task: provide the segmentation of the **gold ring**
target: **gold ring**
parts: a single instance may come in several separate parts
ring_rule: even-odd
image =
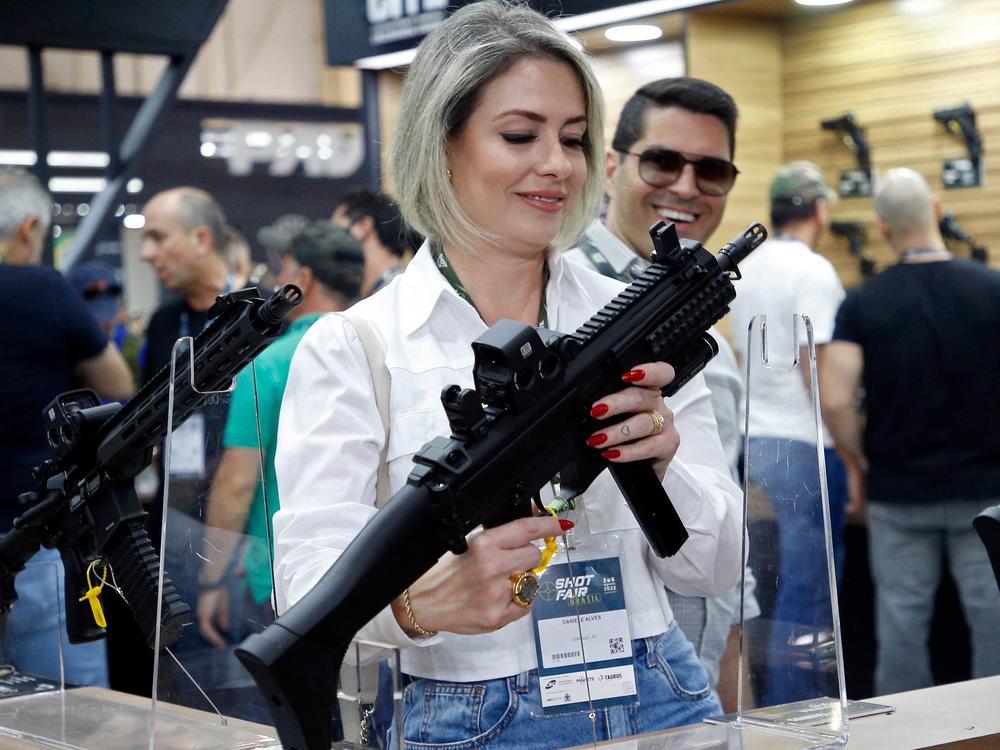
[[[512,586],[512,601],[517,605],[524,608],[530,608],[532,602],[539,590],[539,580],[537,575],[532,570],[522,572],[509,575]]]
[[[653,421],[653,430],[651,434],[654,435],[659,433],[664,429],[665,419],[657,410],[651,410],[649,414]]]

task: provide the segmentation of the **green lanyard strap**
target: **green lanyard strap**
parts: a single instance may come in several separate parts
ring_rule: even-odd
[[[458,295],[462,299],[469,303],[476,311],[482,317],[444,252],[442,248],[434,248],[434,259],[436,266]],[[547,259],[543,268],[543,284],[538,318],[539,320],[538,327],[548,328],[547,306],[546,299],[546,289],[550,275]]]

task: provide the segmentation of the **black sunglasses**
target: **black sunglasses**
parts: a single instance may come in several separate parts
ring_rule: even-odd
[[[714,196],[723,196],[731,190],[739,171],[733,163],[723,159],[706,156],[695,159],[689,159],[679,152],[670,149],[654,148],[638,153],[624,150],[620,152],[635,156],[639,159],[638,175],[648,185],[658,188],[669,186],[677,182],[687,164],[691,164],[694,169],[697,188],[704,194]]]

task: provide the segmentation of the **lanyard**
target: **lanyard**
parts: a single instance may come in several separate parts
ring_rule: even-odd
[[[906,264],[910,258],[932,254],[947,253],[947,251],[940,248],[930,247],[914,247],[906,250],[900,254],[900,264]],[[948,252],[948,259],[952,256]]]
[[[467,302],[480,314],[473,301],[448,260],[443,250],[438,248],[434,250],[435,263],[441,273],[460,297]],[[546,299],[546,289],[549,278],[549,268],[546,260],[543,269],[543,284],[538,317],[539,321],[538,326],[542,328],[548,328],[547,306]]]
[[[181,311],[178,329],[178,338],[183,338],[192,336],[191,329],[190,316],[187,308]],[[219,296],[227,295],[232,289],[232,277],[227,275],[227,281]],[[214,318],[206,319],[201,331],[210,325]]]

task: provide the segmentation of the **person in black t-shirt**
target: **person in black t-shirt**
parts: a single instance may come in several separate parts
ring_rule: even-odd
[[[104,398],[123,399],[133,394],[134,386],[125,361],[62,275],[53,269],[38,267],[51,219],[51,199],[35,177],[20,169],[0,170],[0,325],[3,329],[0,356],[0,534],[12,528],[14,519],[26,509],[16,502],[20,494],[36,488],[30,470],[51,456],[42,419],[43,409],[60,393],[82,387],[91,388]],[[15,579],[19,597],[8,620],[4,654],[20,670],[58,679],[59,665],[55,641],[61,628],[68,680],[84,684],[107,684],[103,642],[70,647],[57,616],[63,582],[58,552],[43,549],[29,561],[47,566],[31,565]]]
[[[867,506],[870,558],[877,599],[876,622],[878,641],[876,694],[923,688],[933,683],[927,645],[936,592],[946,558],[959,593],[973,643],[973,677],[1000,674],[1000,598],[985,551],[975,537],[971,521],[984,508],[1000,501],[1000,393],[994,385],[1000,366],[1000,273],[975,263],[951,258],[938,231],[940,207],[924,179],[911,169],[895,169],[880,181],[874,201],[880,229],[901,260],[850,292],[838,312],[834,337],[822,359],[823,416],[848,467],[853,506]],[[866,394],[867,421],[863,431],[854,406],[861,386]]]

